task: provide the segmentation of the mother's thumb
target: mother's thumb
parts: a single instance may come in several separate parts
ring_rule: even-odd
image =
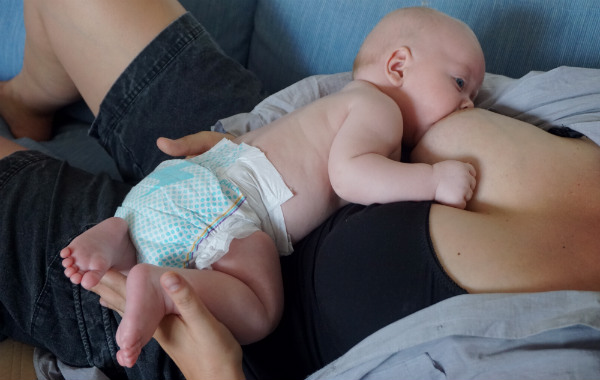
[[[162,286],[174,303],[178,310],[184,320],[196,318],[200,315],[209,313],[204,304],[200,301],[187,281],[180,275],[174,272],[165,272],[160,279]]]

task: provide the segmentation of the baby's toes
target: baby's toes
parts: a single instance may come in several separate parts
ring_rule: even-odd
[[[70,278],[75,274],[79,272],[79,270],[77,266],[73,265],[69,266],[65,266],[65,268],[64,273],[66,277]]]
[[[131,368],[134,365],[138,358],[141,351],[140,349],[122,349],[118,351],[117,356],[118,363],[125,367]]]
[[[71,251],[70,247],[64,247],[60,252],[60,257],[64,259],[65,259],[71,256],[72,254],[72,249]]]
[[[75,267],[75,261],[72,257],[68,257],[68,258],[63,259],[61,263],[64,268]]]

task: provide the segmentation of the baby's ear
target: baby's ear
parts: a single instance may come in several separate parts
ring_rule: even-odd
[[[403,85],[404,75],[404,71],[412,59],[412,55],[410,49],[406,45],[392,52],[392,54],[388,57],[386,68],[386,75],[391,84],[396,87],[400,87]]]

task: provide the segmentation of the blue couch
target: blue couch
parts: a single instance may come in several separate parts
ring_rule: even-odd
[[[381,17],[392,9],[407,6],[427,5],[461,19],[470,25],[480,40],[487,60],[487,72],[517,78],[533,70],[548,70],[562,65],[582,67],[600,68],[600,60],[598,36],[600,32],[600,7],[596,0],[485,0],[432,0],[428,1],[402,0],[181,0],[182,4],[201,21],[226,53],[257,73],[268,91],[275,92],[309,75],[335,73],[351,70],[353,59],[364,37]],[[118,174],[110,160],[96,143],[87,138],[85,131],[92,115],[77,108],[71,111],[80,123],[72,121],[59,130],[56,140],[42,145],[26,140],[22,144],[68,160],[72,165],[85,168],[92,172],[105,171],[118,178]],[[0,24],[0,80],[8,79],[20,70],[25,35],[22,18],[22,0],[3,0]],[[6,130],[0,120],[0,136],[10,136]]]
[[[515,78],[534,70],[548,70],[559,66],[600,67],[598,36],[600,32],[600,4],[594,0],[486,0],[433,0],[427,1],[403,0],[182,0],[183,5],[199,19],[228,54],[257,73],[270,91],[275,91],[309,75],[349,71],[354,57],[364,37],[383,15],[393,9],[406,6],[427,5],[465,21],[476,33],[483,47],[487,62],[487,71]],[[22,20],[22,0],[3,0],[0,26],[0,81],[18,73],[23,52],[24,31]]]
[[[349,71],[356,53],[364,37],[381,17],[390,10],[405,6],[426,5],[461,19],[470,25],[480,39],[487,61],[487,72],[517,79],[534,70],[545,71],[561,66],[570,66],[600,69],[600,3],[596,0],[338,0],[182,0],[183,5],[201,21],[225,52],[258,74],[269,92],[275,92],[309,75]],[[424,344],[423,335],[430,335],[429,341],[465,334],[457,330],[455,334],[432,336],[427,329],[412,346],[407,344],[413,338],[404,336],[402,344],[386,338],[387,334],[401,335],[403,330],[418,331],[419,321],[432,320],[441,315],[453,316],[464,314],[476,319],[480,328],[487,331],[510,330],[511,345],[500,345],[495,357],[507,361],[494,363],[499,368],[506,367],[505,377],[520,377],[508,371],[508,364],[517,354],[526,355],[515,346],[564,348],[559,341],[582,352],[592,360],[582,364],[596,363],[596,367],[587,369],[600,371],[599,365],[600,329],[599,294],[582,292],[558,292],[549,294],[515,296],[503,295],[458,297],[450,302],[439,304],[372,337],[336,365],[315,376],[326,378],[398,378],[398,368],[390,358],[407,355],[402,368],[418,366],[423,355],[409,356],[416,346]],[[107,171],[118,177],[110,158],[84,133],[91,117],[82,107],[71,109],[72,118],[58,129],[54,140],[43,144],[22,140],[23,144],[69,160],[75,165],[94,171]],[[9,78],[19,71],[23,52],[24,30],[22,20],[22,0],[3,0],[0,23],[0,81]],[[526,356],[531,365],[552,368],[552,360],[542,361],[544,355]],[[446,341],[446,351],[458,352],[472,342]],[[526,340],[548,331],[557,332],[550,340]],[[491,310],[510,310],[505,315],[496,317],[479,306],[482,302]],[[572,339],[582,343],[581,335],[588,337],[583,347],[568,339],[575,330],[582,334]],[[575,379],[580,372],[567,367],[560,375],[572,374]],[[599,71],[591,70],[584,72],[598,82]],[[539,313],[529,318],[532,303],[537,305]],[[549,306],[559,302],[569,305],[566,310]],[[540,372],[540,377],[550,378],[559,372]],[[560,325],[552,325],[545,315],[561,321]],[[7,131],[0,120],[0,135],[8,135]],[[497,355],[501,351],[515,354],[502,357]],[[463,355],[457,362],[470,363]],[[600,123],[597,115],[592,115],[593,123]],[[533,321],[525,328],[525,320]],[[574,357],[570,363],[580,363]],[[558,362],[563,368],[567,361]]]

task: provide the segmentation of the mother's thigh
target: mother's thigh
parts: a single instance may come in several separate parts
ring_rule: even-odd
[[[112,363],[111,340],[116,323],[113,317],[111,326],[108,311],[100,307],[96,296],[70,284],[64,275],[59,254],[60,249],[87,226],[99,221],[111,214],[129,189],[125,186],[102,176],[95,177],[38,153],[25,151],[0,160],[0,274],[0,333],[48,349],[69,364],[79,366],[105,366]]]
[[[36,47],[34,59],[41,59],[39,53],[43,53],[50,63],[54,59],[58,61],[83,97],[93,112],[97,114],[101,102],[110,87],[128,65],[156,35],[186,10],[175,0],[93,0],[85,1],[57,0],[53,1],[37,0],[26,0],[25,5],[26,27],[28,31],[28,46]],[[40,40],[47,37],[47,43]]]

